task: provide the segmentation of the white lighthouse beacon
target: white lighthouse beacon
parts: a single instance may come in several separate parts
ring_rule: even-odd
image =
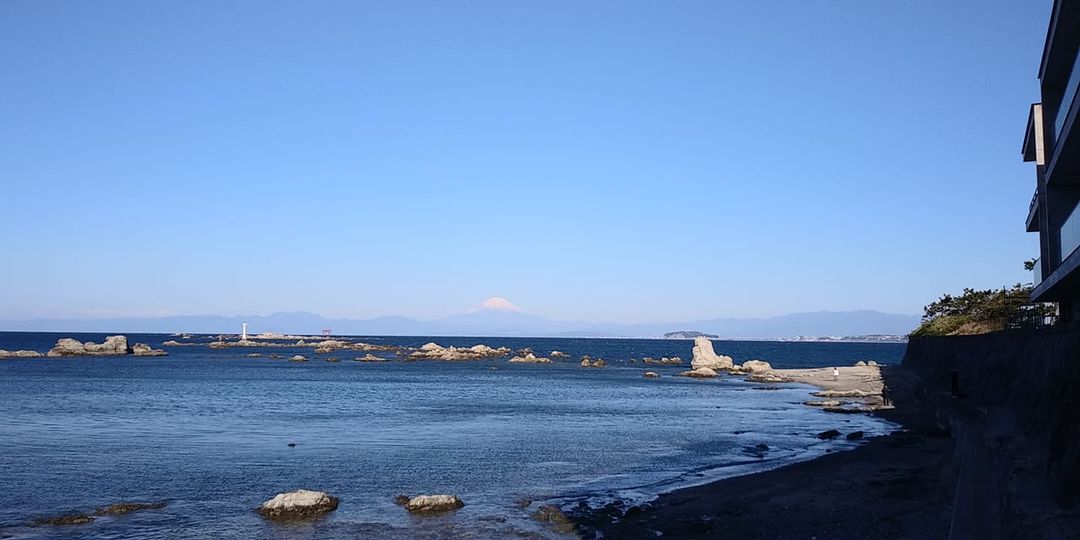
[[[248,323],[246,322],[242,322],[242,332],[241,341],[247,341],[247,331]]]

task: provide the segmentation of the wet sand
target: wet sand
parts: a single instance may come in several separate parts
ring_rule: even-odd
[[[820,458],[762,473],[728,479],[663,495],[647,507],[625,509],[612,505],[596,511],[580,508],[570,514],[583,538],[716,538],[779,539],[914,538],[927,539],[948,538],[952,499],[941,478],[948,475],[954,440],[933,421],[934,415],[915,400],[905,382],[910,380],[900,368],[850,367],[840,369],[840,377],[834,382],[831,368],[806,370],[776,370],[772,372],[793,381],[814,384],[826,391],[851,394],[866,393],[861,399],[873,400],[883,392],[887,397],[873,413],[904,426],[902,431],[874,439],[853,450],[829,454]]]

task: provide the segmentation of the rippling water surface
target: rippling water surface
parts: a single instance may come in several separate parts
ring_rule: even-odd
[[[0,534],[20,538],[289,538],[422,537],[467,538],[510,537],[526,532],[556,537],[528,517],[537,504],[599,502],[615,497],[642,501],[671,489],[717,477],[766,469],[851,444],[819,441],[813,435],[828,428],[882,434],[891,427],[880,419],[859,415],[832,415],[800,405],[813,389],[796,384],[770,390],[735,378],[699,380],[671,377],[686,367],[648,365],[664,377],[654,380],[641,377],[647,367],[630,359],[678,355],[689,363],[691,341],[492,338],[367,338],[363,341],[416,346],[432,340],[447,345],[531,346],[541,355],[557,349],[571,354],[567,361],[553,365],[509,364],[505,361],[352,363],[357,351],[315,355],[310,348],[264,351],[309,356],[307,364],[244,356],[252,349],[212,350],[204,346],[172,348],[168,357],[0,360],[0,515]],[[717,341],[716,350],[740,361],[762,357],[777,367],[848,365],[859,359],[898,363],[904,345]],[[303,487],[327,491],[341,498],[339,510],[302,526],[265,523],[252,509],[276,493]],[[30,527],[28,521],[129,500],[170,502],[165,508],[99,519],[88,525]],[[391,501],[400,494],[455,493],[468,505],[456,513],[435,517],[411,517]],[[0,348],[47,350],[59,336],[52,334],[0,333]],[[583,369],[574,360],[584,353],[607,359],[607,369]],[[170,336],[142,335],[128,338],[158,346]],[[103,335],[76,335],[79,339],[100,341]],[[520,498],[535,501],[530,508],[518,508]]]

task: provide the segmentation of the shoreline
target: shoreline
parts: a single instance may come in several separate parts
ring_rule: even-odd
[[[626,539],[666,537],[775,539],[790,538],[948,538],[953,499],[940,480],[953,450],[953,439],[937,426],[929,408],[914,399],[910,375],[898,366],[879,368],[881,387],[888,397],[869,413],[901,426],[886,436],[876,437],[855,448],[768,470],[672,491],[641,507],[610,504],[598,509],[579,506],[566,512],[583,538]],[[866,368],[841,368],[840,381],[831,381],[831,368],[772,371],[794,382],[814,385],[826,391],[872,390],[876,382],[867,377]]]

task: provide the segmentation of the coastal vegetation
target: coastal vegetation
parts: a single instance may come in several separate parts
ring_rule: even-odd
[[[1011,287],[999,289],[977,290],[966,287],[960,295],[944,294],[937,300],[925,306],[920,326],[912,332],[911,336],[971,335],[999,331],[1005,329],[1011,321],[1019,319],[1037,321],[1056,315],[1056,306],[1052,304],[1032,303],[1030,297],[1032,290],[1032,285],[1017,284]]]

